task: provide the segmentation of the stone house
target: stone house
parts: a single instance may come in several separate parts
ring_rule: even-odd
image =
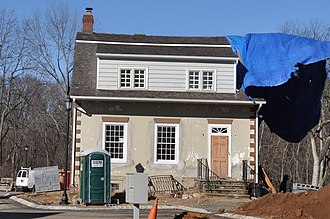
[[[258,155],[258,110],[264,102],[249,100],[242,91],[236,90],[236,65],[239,60],[224,37],[190,37],[134,35],[93,33],[93,16],[89,10],[83,18],[83,31],[77,33],[71,94],[74,103],[73,114],[73,132],[72,169],[74,173],[71,178],[72,184],[79,184],[80,156],[83,151],[90,148],[106,149],[111,155],[111,178],[112,186],[123,191],[126,172],[135,172],[135,166],[140,163],[149,175],[172,175],[186,186],[193,186],[197,176],[197,159],[206,158],[210,169],[219,176],[237,179],[242,179],[242,161],[247,160],[249,166],[257,171]]]

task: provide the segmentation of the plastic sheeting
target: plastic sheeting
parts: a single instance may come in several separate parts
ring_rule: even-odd
[[[310,64],[330,57],[330,41],[321,41],[303,37],[292,35],[277,33],[271,33],[267,34],[248,34],[245,36],[230,36],[226,37],[236,55],[240,56],[240,60],[247,72],[242,71],[238,72],[240,78],[244,74],[244,79],[242,85],[243,89],[249,86],[263,86],[267,87],[280,85],[288,81],[291,77],[291,73],[297,70],[296,63],[306,64]]]
[[[330,57],[330,41],[320,41],[297,36],[277,33],[278,34],[249,34],[245,36],[231,36],[227,38],[234,51],[240,58],[241,63],[238,64],[237,69],[238,88],[242,87],[245,92],[249,97],[256,98],[256,97],[263,98],[268,102],[260,109],[260,114],[271,130],[284,139],[291,142],[300,142],[309,131],[318,123],[320,114],[321,104],[320,100],[324,86],[326,75],[326,63],[325,59]]]

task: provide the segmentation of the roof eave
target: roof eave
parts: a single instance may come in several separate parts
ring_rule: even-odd
[[[153,98],[131,97],[113,97],[91,96],[74,96],[74,95],[70,97],[75,101],[78,100],[89,100],[94,101],[92,100],[103,101],[109,101],[130,102],[165,102],[189,103],[210,104],[222,104],[243,105],[254,105],[258,104],[259,105],[266,104],[266,101],[262,100],[254,100],[256,101],[248,100],[216,100],[212,99],[208,100],[206,99],[184,99],[162,98]]]

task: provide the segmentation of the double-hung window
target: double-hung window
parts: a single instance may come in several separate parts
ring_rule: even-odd
[[[126,89],[146,89],[147,87],[147,69],[143,68],[120,68],[119,71],[119,88]]]
[[[107,123],[103,123],[103,133],[104,137],[103,144],[104,144],[103,148],[110,153],[111,157],[111,162],[116,163],[126,163],[127,159],[127,123],[119,123],[105,122]]]
[[[179,124],[155,124],[155,136],[154,157],[155,163],[164,164],[176,164],[178,163],[179,143]]]
[[[188,73],[188,90],[205,91],[215,91],[215,71],[213,70],[189,70]]]

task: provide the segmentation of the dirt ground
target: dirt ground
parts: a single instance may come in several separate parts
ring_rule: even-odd
[[[308,191],[296,194],[291,193],[273,194],[269,194],[248,203],[239,207],[234,213],[240,214],[242,215],[257,216],[265,218],[277,218],[294,219],[298,218],[303,219],[326,219],[330,218],[330,185],[329,185],[317,191]]]
[[[255,200],[235,198],[226,198],[200,193],[191,193],[186,195],[182,198],[176,198],[169,195],[164,195],[158,196],[160,205],[177,205],[193,207],[205,209],[215,213],[230,212],[237,214],[244,215],[255,216],[265,218],[277,218],[294,219],[298,218],[303,219],[325,219],[330,218],[330,185],[329,185],[317,191],[311,191],[295,194],[291,193],[275,194],[269,194]],[[62,197],[63,191],[56,191],[58,192],[36,193],[26,193],[19,195],[19,197],[38,204],[47,205],[58,205]],[[70,204],[73,204],[72,199],[78,198],[72,194],[68,196]],[[148,203],[153,205],[153,199]]]

